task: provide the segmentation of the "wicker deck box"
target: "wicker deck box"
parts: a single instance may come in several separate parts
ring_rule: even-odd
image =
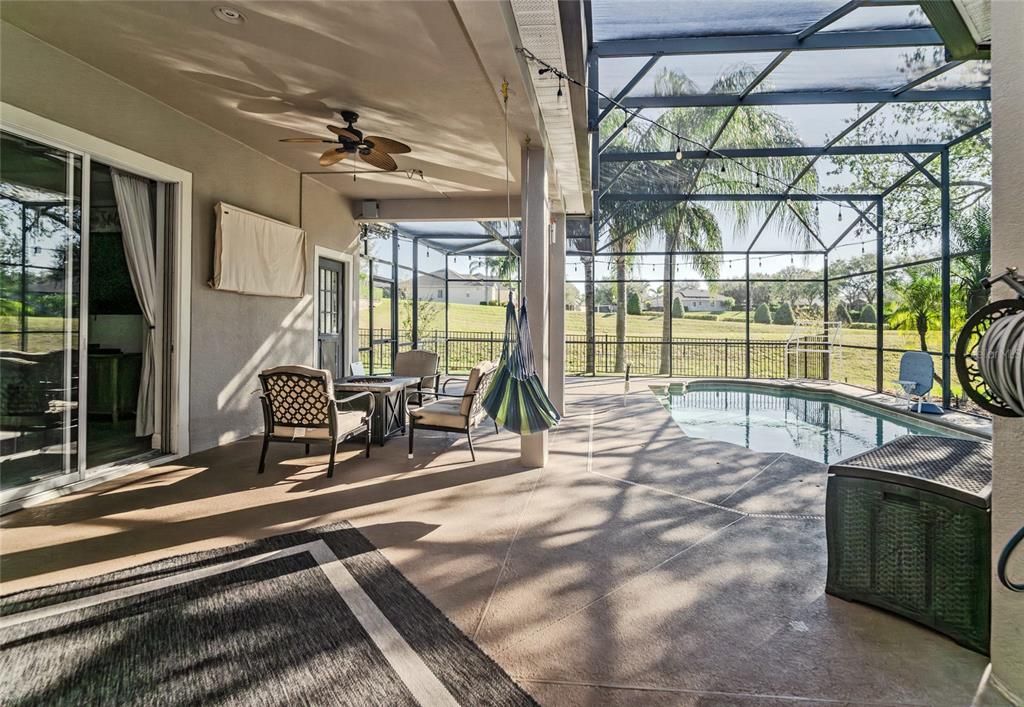
[[[826,504],[826,526],[828,553],[827,593],[886,609],[942,632],[968,648],[987,654],[989,649],[991,444],[987,442],[916,435],[908,435],[829,467]]]

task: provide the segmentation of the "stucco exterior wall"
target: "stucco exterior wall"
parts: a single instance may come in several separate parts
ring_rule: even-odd
[[[1024,142],[1021,125],[1024,113],[1024,3],[1011,0],[993,0],[993,234],[992,238],[993,272],[999,274],[1008,266],[1015,266],[1024,274]],[[1024,419],[999,418],[994,421],[993,535],[993,563],[1009,537],[1024,524]],[[1019,699],[1024,700],[1024,594],[1009,592],[994,580],[991,653],[994,679]],[[1017,552],[1011,570],[1014,577],[1024,577],[1024,548]],[[1010,295],[1007,287],[995,294],[1004,297]]]
[[[190,366],[190,436],[192,452],[225,443],[257,431],[262,425],[257,402],[249,393],[257,387],[256,372],[264,367],[287,363],[311,363],[313,358],[313,290],[315,286],[314,246],[319,245],[340,251],[351,250],[358,236],[350,204],[338,194],[309,178],[305,180],[302,223],[308,234],[306,296],[296,299],[245,296],[211,290],[206,283],[211,274],[215,203],[222,200],[282,221],[299,224],[299,173],[6,23],[0,23],[0,98],[7,103],[192,172],[193,178],[191,357]]]

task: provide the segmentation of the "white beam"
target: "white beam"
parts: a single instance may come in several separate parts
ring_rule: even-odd
[[[437,198],[379,200],[378,218],[368,219],[361,218],[361,201],[353,201],[353,216],[357,221],[370,223],[383,222],[418,221],[483,220],[502,219],[506,217],[508,203],[505,197],[491,197]],[[518,195],[513,195],[511,201],[511,218],[519,218],[520,204]]]
[[[565,292],[566,280],[565,271],[566,249],[566,217],[564,213],[555,213],[553,217],[553,237],[550,241],[548,292],[549,313],[550,319],[549,331],[548,394],[559,414],[565,415],[564,379],[565,371]]]
[[[549,380],[548,372],[549,354],[548,240],[548,190],[545,149],[539,148],[523,148],[522,153],[522,191],[521,210],[524,215],[522,223],[521,264],[523,295],[527,300],[531,336],[534,350],[534,362],[541,384],[547,387]],[[521,436],[521,462],[527,467],[541,467],[546,464],[548,455],[548,432]]]

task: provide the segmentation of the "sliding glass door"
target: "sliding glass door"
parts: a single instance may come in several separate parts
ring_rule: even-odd
[[[123,168],[109,166],[91,158],[5,130],[0,132],[0,505],[78,481],[120,465],[131,464],[159,456],[170,448],[170,332],[172,289],[167,273],[171,262],[173,185],[149,179]]]
[[[6,498],[22,487],[36,489],[73,482],[78,475],[79,367],[79,326],[82,178],[82,159],[71,153],[7,133],[0,133],[0,468],[0,489]]]

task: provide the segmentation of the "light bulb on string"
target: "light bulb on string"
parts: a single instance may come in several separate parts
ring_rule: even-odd
[[[677,143],[677,149],[675,153],[675,158],[677,161],[682,160],[683,154],[682,156],[682,152],[681,143]]]
[[[842,207],[840,207],[838,211],[838,215],[837,220],[842,223],[842,215],[843,217]]]

